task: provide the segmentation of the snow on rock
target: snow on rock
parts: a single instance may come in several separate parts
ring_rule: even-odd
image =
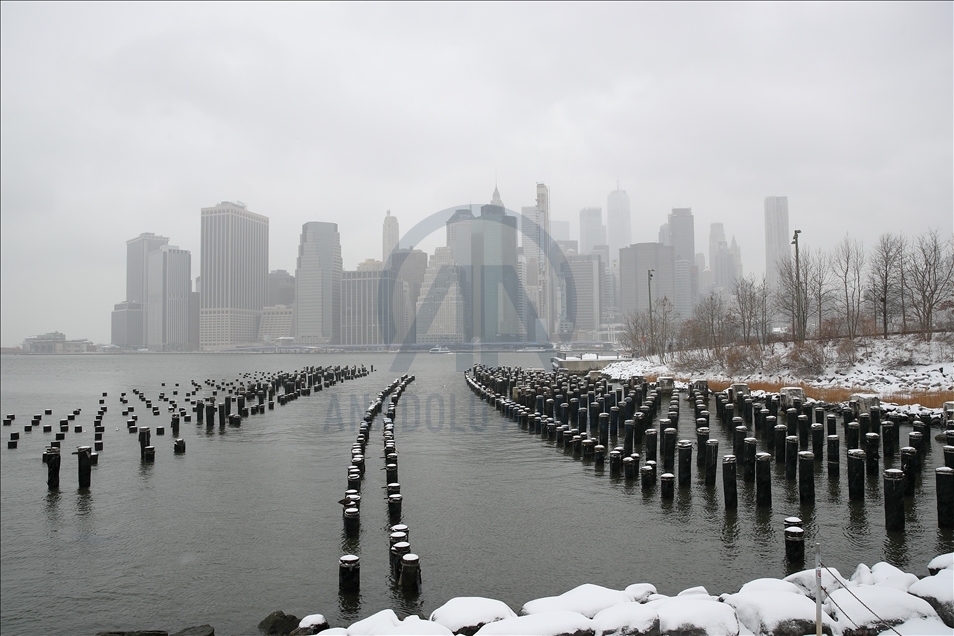
[[[739,632],[739,623],[734,609],[726,604],[696,595],[671,598],[657,605],[661,634],[675,634],[684,633],[702,636],[737,636]]]
[[[934,574],[943,569],[947,568],[949,569],[954,568],[954,552],[943,554],[936,557],[928,564],[928,569],[931,574]]]
[[[871,573],[874,579],[875,584],[881,583],[893,576],[903,575],[907,574],[895,566],[894,566],[886,562],[880,562],[871,567]]]
[[[632,602],[615,605],[599,612],[593,619],[592,624],[597,636],[646,636],[660,633],[658,613],[653,609],[637,602]]]
[[[676,597],[699,595],[706,596],[710,596],[708,592],[704,586],[696,586],[694,587],[688,588],[678,593]]]
[[[381,633],[381,629],[385,629],[396,626],[400,623],[400,620],[392,609],[385,609],[365,619],[355,622],[346,629],[349,636],[367,636]]]
[[[735,609],[739,621],[754,634],[770,634],[774,636],[799,636],[815,632],[815,602],[799,592],[762,591],[747,591],[725,596],[725,604]],[[822,613],[823,631],[828,634],[833,633],[833,621],[829,615]]]
[[[562,610],[555,610],[510,618],[486,624],[476,632],[476,636],[594,636],[594,631],[591,619],[577,612]]]
[[[739,591],[740,593],[751,592],[785,592],[799,594],[803,594],[802,589],[790,582],[779,579],[771,578],[759,578],[744,584]]]
[[[921,598],[928,602],[937,612],[940,618],[950,627],[954,627],[954,568],[949,567],[938,571],[933,575],[919,580],[908,588],[908,593]]]
[[[558,596],[546,597],[527,602],[521,610],[521,614],[529,615],[557,610],[567,610],[580,613],[590,619],[604,609],[620,603],[631,602],[631,598],[626,592],[612,589],[593,584],[584,584]]]
[[[321,614],[310,614],[301,619],[298,626],[300,628],[310,628],[328,624],[326,618]]]
[[[379,623],[376,627],[375,634],[382,636],[453,636],[454,632],[439,623],[424,620],[417,616],[411,615],[406,618],[397,626],[387,626],[386,623]]]
[[[872,571],[867,565],[862,563],[857,566],[850,578],[851,582],[861,585],[873,585],[875,581]]]
[[[821,583],[823,590],[823,597],[832,594],[835,590],[846,587],[856,587],[840,574],[836,568],[824,568],[822,571]],[[815,599],[815,569],[810,569],[794,573],[786,577],[784,581],[792,583],[798,587],[804,594],[813,600]]]
[[[933,636],[945,634],[951,634],[951,630],[942,622],[936,618],[913,618],[883,631],[877,634],[877,636],[898,636],[899,633],[903,636]]]
[[[830,596],[832,615],[838,622],[844,636],[867,636],[878,632],[885,628],[904,622],[912,618],[933,618],[939,620],[938,614],[927,601],[897,589],[879,585],[861,586],[835,590]],[[878,612],[876,617],[872,611]]]
[[[508,618],[515,618],[516,614],[504,603],[498,600],[479,597],[458,597],[449,600],[443,605],[432,612],[428,619],[444,626],[457,634],[471,636],[480,629],[483,625]]]
[[[646,602],[650,596],[656,594],[657,590],[654,585],[647,583],[637,583],[626,587],[624,591],[634,601],[640,603]]]

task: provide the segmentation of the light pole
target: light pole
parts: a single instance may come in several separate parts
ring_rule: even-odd
[[[795,252],[796,304],[795,341],[803,343],[805,335],[803,330],[802,311],[802,295],[800,279],[799,246],[798,241],[798,237],[802,230],[795,229],[792,243],[795,247]]]
[[[647,272],[647,284],[649,303],[649,317],[651,337],[650,340],[650,354],[654,353],[655,338],[654,331],[654,324],[652,300],[651,289],[651,283],[653,276],[654,269],[649,269]]]

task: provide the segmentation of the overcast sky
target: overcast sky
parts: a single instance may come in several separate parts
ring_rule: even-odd
[[[532,205],[538,180],[550,186],[553,219],[569,221],[575,239],[581,207],[602,206],[616,182],[631,195],[635,241],[653,241],[672,207],[693,208],[697,251],[707,251],[709,223],[720,220],[740,244],[746,274],[764,270],[763,197],[788,195],[792,229],[799,227],[805,244],[828,248],[849,232],[869,245],[883,232],[919,233],[934,226],[950,237],[954,223],[954,44],[951,3],[551,4],[474,4],[2,3],[0,48],[2,345],[16,346],[27,336],[58,329],[69,337],[108,343],[112,305],[125,299],[125,241],[148,230],[193,253],[193,277],[199,276],[199,209],[224,200],[240,200],[270,219],[270,269],[294,270],[300,226],[310,220],[338,222],[346,269],[380,253],[384,211],[397,215],[403,233],[434,211],[469,202],[488,203],[496,181],[507,208]],[[435,234],[423,247],[430,251],[444,239]]]

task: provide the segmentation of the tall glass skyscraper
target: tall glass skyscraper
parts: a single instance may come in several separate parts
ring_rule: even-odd
[[[790,258],[791,251],[791,236],[789,232],[789,217],[787,196],[767,196],[764,201],[765,243],[766,265],[766,280],[770,289],[778,288],[778,261],[782,258]]]
[[[307,222],[302,227],[295,279],[296,283],[295,332],[296,344],[317,345],[341,342],[340,308],[341,304],[342,259],[340,241],[337,224],[325,222]]]

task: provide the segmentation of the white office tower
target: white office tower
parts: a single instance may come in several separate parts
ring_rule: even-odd
[[[391,254],[398,246],[400,237],[398,221],[396,217],[391,215],[390,210],[388,210],[383,225],[383,237],[382,262],[386,264]]]
[[[609,256],[610,262],[606,264],[607,268],[611,267],[612,263],[619,260],[619,250],[631,244],[631,223],[630,200],[628,194],[617,186],[617,189],[609,193],[607,201],[607,237],[609,248]]]
[[[416,343],[421,344],[433,344],[438,345],[464,342],[464,300],[460,283],[460,268],[454,261],[449,247],[437,247],[426,270],[416,307]]]
[[[322,345],[340,342],[340,314],[342,267],[340,240],[337,224],[324,222],[306,222],[302,227],[296,271],[296,303],[294,315],[296,343],[308,346]]]
[[[789,222],[788,201],[786,196],[767,196],[764,201],[765,241],[766,267],[765,267],[767,284],[770,289],[777,289],[779,277],[778,263],[780,259],[790,259],[790,253],[791,236],[789,232]]]
[[[709,268],[712,273],[713,285],[717,287],[721,287],[720,278],[720,255],[722,248],[721,246],[726,243],[726,238],[724,228],[724,224],[720,222],[710,224],[709,245]]]
[[[268,286],[268,260],[269,218],[248,211],[242,202],[223,202],[215,206],[201,209],[200,320],[200,343],[203,348],[210,347],[214,348],[256,342],[260,312],[266,303]]]
[[[191,278],[191,255],[188,250],[180,250],[177,246],[163,245],[148,254],[147,277],[147,347],[152,351],[191,351],[190,338],[190,304],[192,287]]]
[[[673,301],[676,311],[684,318],[689,318],[696,301],[698,282],[698,271],[695,265],[694,219],[691,208],[673,208],[668,218],[670,244],[673,248],[674,266],[674,281],[676,296]]]

